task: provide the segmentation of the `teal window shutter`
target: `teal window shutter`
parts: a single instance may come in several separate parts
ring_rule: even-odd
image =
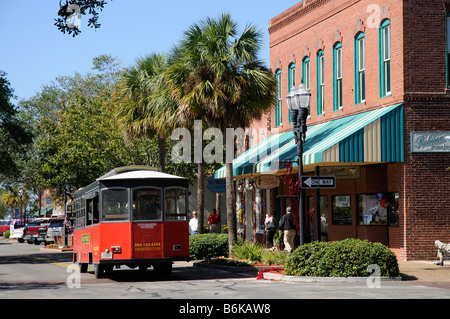
[[[306,90],[310,90],[310,59],[307,55],[302,61],[302,81],[305,86]],[[310,116],[310,108],[308,108],[308,116]]]
[[[294,88],[296,85],[296,65],[293,63],[291,63],[288,68],[288,94],[291,90],[293,86]],[[292,123],[291,114],[289,110],[288,119],[288,123]]]
[[[365,102],[366,97],[365,70],[365,35],[363,32],[359,32],[355,37],[354,45],[355,49],[354,55],[355,65],[355,104],[359,104]]]
[[[323,50],[319,50],[317,54],[317,61],[316,65],[317,65],[316,71],[317,75],[316,77],[317,81],[317,115],[320,115],[324,113],[324,99],[325,83],[324,79],[325,75],[324,70],[324,52]]]
[[[276,97],[275,106],[275,127],[281,126],[282,120],[282,73],[280,69],[278,69],[275,74],[276,82],[276,92],[275,99]]]
[[[333,111],[341,109],[343,106],[343,89],[342,85],[343,79],[343,68],[342,47],[342,43],[338,41],[333,48]]]
[[[380,97],[387,96],[391,94],[391,29],[390,20],[386,19],[380,24],[379,33],[379,75],[380,93]]]

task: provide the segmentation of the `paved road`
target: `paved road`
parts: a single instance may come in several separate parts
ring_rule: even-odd
[[[96,279],[92,272],[93,268],[86,274],[79,274],[71,269],[71,254],[45,251],[39,246],[24,244],[0,239],[0,299],[21,298],[67,299],[176,299],[179,306],[189,301],[204,302],[215,299],[240,303],[250,300],[261,300],[261,302],[271,302],[278,299],[322,299],[326,298],[353,299],[426,299],[441,298],[450,299],[450,289],[420,285],[413,282],[390,281],[381,283],[381,287],[372,289],[365,283],[296,283],[256,280],[255,274],[243,273],[234,273],[222,270],[193,267],[192,263],[180,262],[175,263],[172,276],[165,280],[158,279],[150,269],[143,275],[136,270],[126,268],[114,271],[111,279]],[[176,307],[171,311],[178,311],[181,306]]]

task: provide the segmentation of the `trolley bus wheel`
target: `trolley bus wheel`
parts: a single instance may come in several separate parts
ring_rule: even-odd
[[[153,265],[155,273],[159,276],[166,277],[170,276],[172,271],[172,263],[160,263],[162,264],[157,264]]]
[[[139,265],[139,271],[143,272],[147,271],[148,265],[142,264],[143,265]]]
[[[98,279],[104,278],[104,274],[105,270],[104,266],[99,264],[95,264],[94,271],[95,277]]]
[[[88,269],[88,264],[86,263],[80,263],[79,265],[80,269],[80,273],[87,273]]]

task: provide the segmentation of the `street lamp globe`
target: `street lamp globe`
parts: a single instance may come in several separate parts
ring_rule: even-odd
[[[308,91],[303,83],[301,83],[297,88],[293,87],[287,96],[287,104],[289,109],[292,110],[296,110],[305,109],[309,108],[311,99],[311,95],[310,91]]]

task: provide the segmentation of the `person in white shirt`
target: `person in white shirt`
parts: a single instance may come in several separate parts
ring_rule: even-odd
[[[198,223],[197,212],[195,211],[194,210],[192,214],[193,215],[192,219],[189,222],[189,231],[190,235],[194,235],[198,234]]]

